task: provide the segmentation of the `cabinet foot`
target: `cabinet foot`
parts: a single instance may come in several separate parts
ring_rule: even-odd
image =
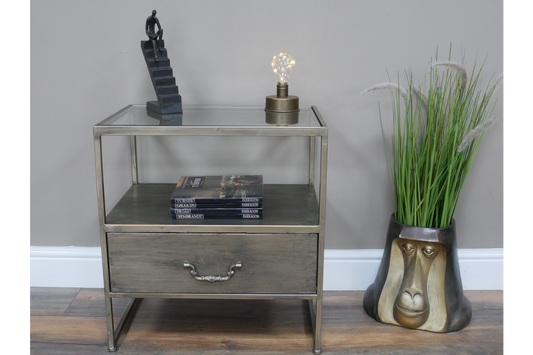
[[[321,344],[321,316],[316,316],[319,311],[321,315],[321,299],[316,302],[312,300],[309,300],[309,307],[314,337],[314,344],[315,348],[313,350],[313,354],[321,354],[323,350],[319,347]]]
[[[116,352],[118,349],[117,343],[121,332],[123,329],[127,319],[131,312],[135,304],[137,304],[140,299],[132,298],[128,303],[115,329],[108,333],[108,339],[109,343],[108,350],[110,352]],[[112,299],[109,297],[106,306],[107,320],[109,329],[113,329],[113,314]]]

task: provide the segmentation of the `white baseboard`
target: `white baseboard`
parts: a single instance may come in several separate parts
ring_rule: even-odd
[[[343,250],[325,249],[324,290],[366,290],[368,286],[374,282],[383,254],[383,249]],[[489,249],[458,249],[458,255],[462,281],[464,290],[503,290],[503,248],[491,248]]]
[[[54,247],[32,246],[30,250],[30,287],[78,287],[99,288],[103,287],[101,247]],[[383,250],[379,249],[346,250],[341,249],[325,249],[324,290],[365,290],[375,279],[382,256]],[[503,248],[492,248],[490,249],[458,249],[459,262],[464,290],[503,290]]]
[[[76,287],[103,288],[103,279],[101,247],[60,247],[30,246],[30,287]]]

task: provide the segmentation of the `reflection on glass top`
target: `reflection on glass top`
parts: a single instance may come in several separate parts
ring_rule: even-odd
[[[276,124],[267,123],[267,115],[263,107],[257,106],[227,106],[183,105],[183,115],[176,115],[163,121],[154,114],[147,115],[146,105],[134,105],[122,111],[97,124],[103,126],[157,126],[161,125],[178,126],[260,126],[269,127],[276,126]],[[322,127],[310,106],[301,106],[300,111],[297,115],[298,123],[286,125],[292,127]],[[286,122],[284,117],[279,117],[281,123]],[[269,121],[278,119],[270,116]]]

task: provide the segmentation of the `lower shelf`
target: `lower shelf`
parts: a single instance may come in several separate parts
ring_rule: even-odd
[[[264,184],[263,213],[263,220],[223,220],[219,219],[211,220],[176,220],[171,218],[170,209],[170,197],[175,188],[175,184],[144,183],[133,185],[130,188],[106,217],[106,225],[128,225],[132,226],[145,225],[237,225],[254,226],[271,226],[276,225],[285,226],[317,226],[319,222],[319,207],[315,187],[306,185],[272,184]]]

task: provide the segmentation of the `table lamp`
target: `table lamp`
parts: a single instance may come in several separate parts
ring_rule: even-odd
[[[288,84],[287,80],[293,70],[295,63],[294,59],[288,54],[283,52],[273,57],[272,66],[274,73],[278,75],[279,79],[277,83],[277,95],[266,96],[266,104],[265,111],[276,113],[290,113],[299,112],[299,100],[298,96],[294,96],[288,95]]]

